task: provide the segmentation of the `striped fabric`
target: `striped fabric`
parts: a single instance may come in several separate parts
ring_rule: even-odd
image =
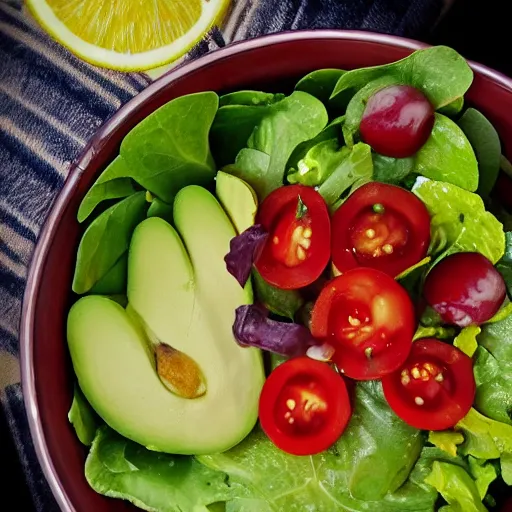
[[[30,438],[21,393],[18,360],[18,331],[22,297],[28,265],[43,222],[66,177],[69,164],[76,157],[99,126],[127,101],[147,86],[152,78],[143,74],[122,74],[93,67],[79,60],[46,36],[24,11],[20,2],[13,0],[0,0],[0,398],[7,425],[14,441],[35,509],[47,512],[57,509],[38,465]],[[282,30],[311,28],[360,28],[420,38],[434,22],[441,9],[442,0],[238,0],[232,2],[231,12],[222,28],[213,30],[185,59],[191,59],[233,41]],[[0,458],[0,465],[7,463]]]

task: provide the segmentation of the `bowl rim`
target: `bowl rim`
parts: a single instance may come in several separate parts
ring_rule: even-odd
[[[59,193],[44,223],[30,262],[23,299],[20,326],[20,359],[22,392],[31,436],[42,471],[61,510],[71,512],[76,511],[55,470],[44,435],[42,423],[37,404],[34,368],[32,363],[34,339],[33,327],[35,316],[36,304],[45,260],[51,244],[54,227],[70,201],[82,174],[97,152],[120,126],[126,116],[135,110],[155,92],[197,69],[210,65],[234,55],[246,52],[264,46],[270,46],[302,40],[351,40],[374,43],[414,50],[430,47],[431,45],[412,39],[360,30],[319,29],[287,31],[266,35],[247,40],[235,42],[196,59],[180,64],[157,79],[118,110],[93,136],[69,168],[69,172],[62,189]],[[473,70],[499,84],[512,92],[512,79],[488,66],[466,59]]]

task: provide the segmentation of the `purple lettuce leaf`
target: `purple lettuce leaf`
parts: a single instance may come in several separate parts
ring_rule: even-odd
[[[299,324],[276,321],[268,318],[268,312],[259,305],[245,305],[237,308],[235,321],[233,327],[233,333],[238,344],[244,347],[255,347],[287,357],[294,357],[306,354],[309,347],[317,344],[317,340],[312,335],[308,328]]]
[[[244,287],[250,275],[253,264],[262,249],[265,242],[268,236],[268,232],[264,229],[262,225],[258,224],[252,226],[239,235],[233,238],[230,242],[230,252],[225,256],[224,260],[226,264],[227,271],[234,276],[241,286]]]

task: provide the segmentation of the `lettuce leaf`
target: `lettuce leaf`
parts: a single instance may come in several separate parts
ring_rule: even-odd
[[[184,511],[209,512],[209,505],[231,499],[235,494],[228,484],[225,474],[210,469],[198,463],[193,457],[172,455],[151,451],[121,436],[107,426],[98,429],[85,465],[85,476],[90,486],[97,492],[109,497],[124,499],[145,510],[164,512],[179,512]]]
[[[460,448],[460,452],[465,455],[470,455],[476,458],[483,459],[500,459],[502,471],[502,477],[507,485],[512,485],[510,466],[512,454],[512,426],[504,423],[498,422],[484,416],[472,408],[468,414],[457,424],[456,428],[462,431],[465,438],[465,442]]]
[[[355,409],[349,425],[340,440],[327,451],[312,457],[296,457],[285,453],[275,447],[258,427],[242,443],[225,453],[197,457],[201,462],[214,469],[228,473],[233,491],[243,493],[228,506],[227,510],[268,512],[273,511],[301,512],[309,508],[318,512],[331,512],[335,510],[394,512],[414,510],[418,512],[425,512],[433,509],[437,494],[431,487],[423,483],[423,479],[429,471],[433,460],[431,451],[417,461],[422,449],[423,441],[421,432],[405,424],[393,413],[385,401],[379,382],[361,382],[356,385]],[[436,456],[450,457],[434,448]]]
[[[453,345],[470,357],[472,357],[478,347],[478,344],[476,339],[477,335],[481,333],[481,328],[477,326],[470,325],[470,326],[463,328],[454,341]]]
[[[476,483],[464,469],[456,465],[450,464],[445,462],[435,461],[432,466],[432,470],[425,480],[425,482],[436,488],[450,505],[453,512],[487,512],[486,508],[482,503]]]
[[[479,252],[495,263],[503,256],[505,249],[505,235],[502,224],[491,213],[486,211],[483,201],[479,196],[449,183],[434,181],[421,177],[416,182],[412,190],[425,204],[431,216],[431,242],[430,253],[438,257],[437,262],[441,258],[457,252]]]
[[[492,462],[479,459],[469,456],[468,461],[470,469],[470,472],[475,481],[481,499],[484,499],[487,493],[489,485],[499,476],[495,466]]]

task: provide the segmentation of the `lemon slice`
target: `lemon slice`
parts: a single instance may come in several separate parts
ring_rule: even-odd
[[[229,0],[27,0],[28,7],[39,22],[49,34],[75,54],[91,64],[123,71],[143,71],[164,65],[177,59],[190,49],[212,26],[222,18],[229,4]]]

